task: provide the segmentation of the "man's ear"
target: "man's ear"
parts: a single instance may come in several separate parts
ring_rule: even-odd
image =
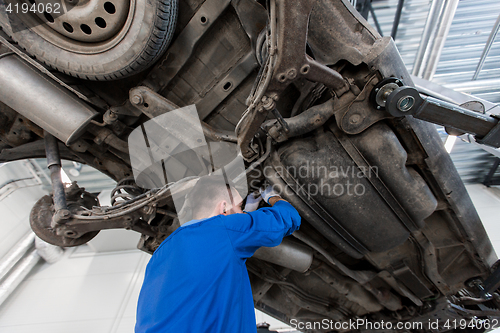
[[[229,211],[229,207],[228,206],[227,201],[223,200],[218,204],[217,208],[217,212],[218,214],[227,215],[228,211]]]

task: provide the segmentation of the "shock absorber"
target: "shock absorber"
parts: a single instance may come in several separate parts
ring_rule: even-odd
[[[46,154],[48,168],[50,171],[50,176],[52,185],[53,199],[55,213],[52,220],[52,224],[54,228],[58,224],[63,224],[71,215],[71,214],[67,207],[64,185],[61,178],[61,161],[57,139],[52,135],[45,131],[44,135]]]
[[[128,177],[122,179],[118,182],[116,187],[112,190],[111,195],[111,205],[114,206],[122,203],[128,201],[132,200],[146,191],[138,186],[135,182],[134,177]]]

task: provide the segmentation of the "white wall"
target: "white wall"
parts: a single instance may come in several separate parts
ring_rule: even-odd
[[[489,188],[481,184],[475,184],[466,186],[468,192],[475,206],[492,243],[498,256],[500,256],[500,187],[491,187]]]
[[[65,333],[69,332],[76,333],[103,333],[134,332],[136,304],[143,279],[145,267],[150,256],[139,251],[110,253],[105,255],[96,255],[86,246],[67,250],[63,259],[51,265],[45,263],[38,266],[3,305],[0,309],[0,332],[5,333],[38,332]]]
[[[36,180],[24,180],[6,185],[0,191],[0,258],[5,255],[20,238],[31,230],[29,224],[29,215],[32,207],[38,199],[47,194],[37,182]],[[25,161],[18,161],[0,165],[0,186],[11,180],[32,177],[32,175],[25,166]]]

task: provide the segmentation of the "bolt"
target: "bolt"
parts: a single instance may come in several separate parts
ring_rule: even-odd
[[[357,123],[361,120],[361,116],[359,114],[355,114],[350,117],[350,121],[352,124],[356,124]]]
[[[61,221],[66,220],[67,220],[71,218],[71,213],[70,211],[65,209],[61,209],[54,214],[52,218],[53,227],[58,224],[62,224],[65,223]]]
[[[101,145],[103,142],[103,138],[98,136],[97,135],[94,139],[94,142],[99,145]]]
[[[288,70],[287,74],[287,78],[291,80],[295,79],[296,75],[297,75],[297,71],[293,68],[289,70]]]
[[[118,119],[118,115],[111,110],[108,110],[104,115],[103,117],[103,121],[107,124],[111,124],[115,122]]]
[[[63,209],[64,210],[60,210],[61,217],[65,218],[69,218],[71,216],[71,212],[69,210]]]
[[[275,106],[275,104],[274,99],[270,98],[267,98],[265,95],[266,99],[262,98],[263,105],[262,105],[265,110],[270,110],[274,108]]]
[[[377,92],[381,89],[377,88],[376,87],[375,92]]]
[[[143,97],[141,95],[137,94],[136,94],[131,97],[131,102],[136,105],[141,105],[143,102]]]
[[[382,109],[380,108],[382,107],[378,105],[376,108],[378,110]]]

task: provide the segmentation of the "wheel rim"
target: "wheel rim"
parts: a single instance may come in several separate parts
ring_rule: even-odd
[[[41,13],[37,12],[36,15],[52,29],[58,33],[68,38],[81,42],[92,43],[105,41],[113,37],[123,28],[129,13],[129,4],[127,1],[107,0],[65,0],[66,8],[66,13],[63,15],[55,16],[47,12]]]
[[[72,52],[84,54],[94,54],[103,52],[113,47],[121,41],[126,34],[132,22],[135,10],[135,0],[126,1],[120,0],[60,0],[62,5],[61,10],[65,14],[50,14],[45,12],[28,15],[20,15],[21,19],[37,34],[47,41],[61,48]],[[38,0],[34,3],[41,3],[46,1]],[[31,1],[26,0],[29,4]]]

